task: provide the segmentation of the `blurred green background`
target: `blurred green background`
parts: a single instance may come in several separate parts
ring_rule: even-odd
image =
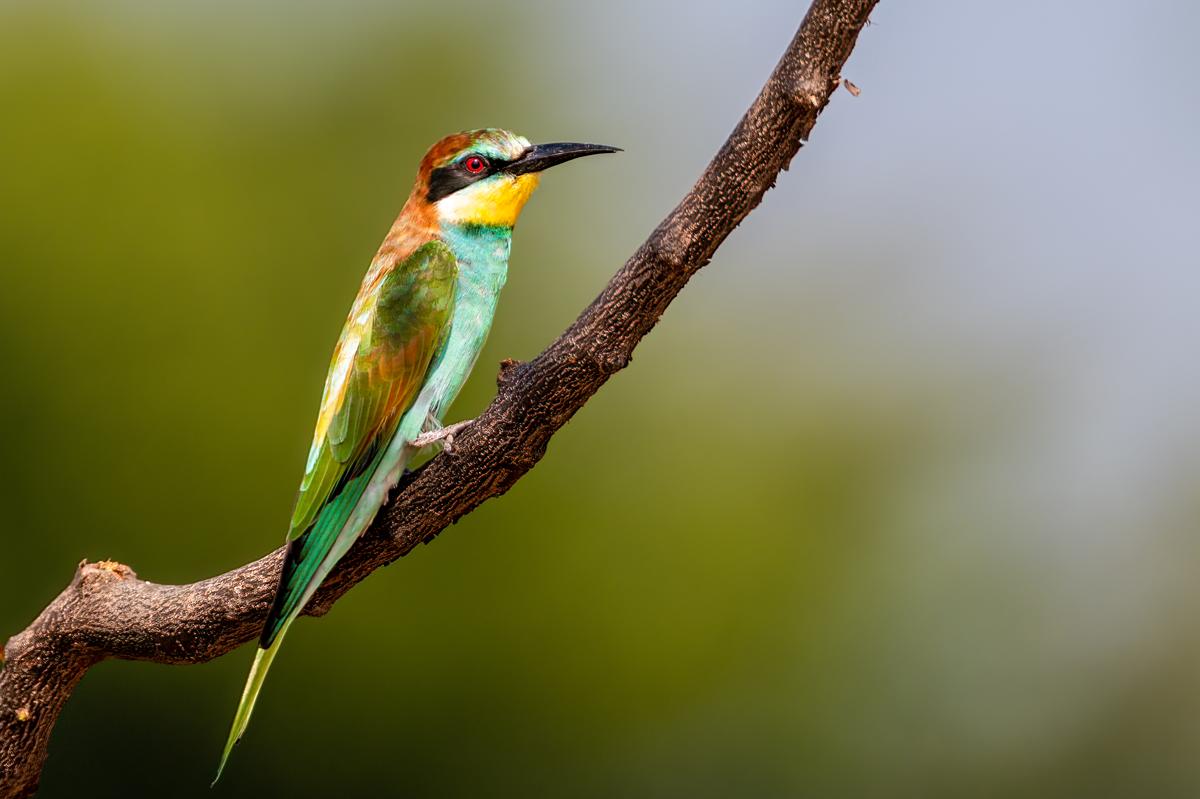
[[[882,3],[845,72],[864,94],[839,93],[789,172],[684,293],[623,371],[556,437],[544,462],[509,493],[350,593],[327,618],[297,625],[223,782],[211,793],[208,783],[250,660],[250,648],[198,668],[107,662],[88,675],[60,718],[44,778],[42,796],[533,796],[1192,797],[1200,794],[1200,385],[1195,132],[1200,121],[1195,4],[1093,2],[974,4]],[[21,630],[66,583],[79,559],[119,558],[153,582],[193,581],[249,561],[280,543],[306,451],[329,353],[364,268],[404,198],[423,149],[450,130],[506,126],[537,140],[583,139],[625,146],[622,156],[584,161],[551,173],[521,221],[496,331],[452,418],[473,417],[493,396],[497,360],[531,357],[567,324],[685,191],[750,101],[798,25],[797,3],[616,2],[603,4],[126,2],[0,3],[0,360],[4,368],[0,637]]]

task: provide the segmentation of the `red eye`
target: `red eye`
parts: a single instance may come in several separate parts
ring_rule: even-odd
[[[486,169],[487,163],[485,159],[477,155],[473,155],[466,158],[463,163],[464,168],[471,174],[480,174]]]

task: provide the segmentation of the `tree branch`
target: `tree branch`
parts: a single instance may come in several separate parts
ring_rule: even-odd
[[[612,375],[626,366],[637,343],[652,329],[671,301],[761,199],[804,142],[839,81],[841,69],[877,0],[815,0],[792,42],[758,96],[689,193],[615,275],[604,290],[563,334],[530,363],[503,362],[497,397],[473,425],[457,437],[453,452],[436,457],[395,492],[391,503],[339,565],[305,611],[318,616],[368,574],[427,541],[486,500],[504,493],[542,458],[550,439]],[[7,641],[0,679],[0,799],[30,795],[36,791],[52,728],[71,691],[91,666],[108,657],[177,664],[200,663],[224,654],[258,635],[276,587],[283,548],[252,563],[193,585],[169,586],[142,581],[129,567],[113,562],[81,563],[70,585],[23,631]]]

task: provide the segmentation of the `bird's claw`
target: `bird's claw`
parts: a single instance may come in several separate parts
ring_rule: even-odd
[[[467,420],[423,433],[412,441],[412,446],[418,449],[440,442],[444,452],[452,452],[454,437],[473,422],[473,420]]]

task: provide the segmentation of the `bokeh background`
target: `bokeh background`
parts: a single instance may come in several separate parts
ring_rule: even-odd
[[[1197,269],[1198,6],[1185,2],[1025,2],[883,2],[845,71],[864,93],[838,93],[792,168],[676,302],[633,360],[554,441],[544,462],[509,493],[350,593],[327,618],[297,625],[221,786],[207,788],[252,652],[189,668],[108,661],[86,676],[55,731],[42,796],[531,796],[1192,797],[1200,795],[1200,274]],[[366,263],[407,193],[416,159],[444,132],[486,125],[511,127],[536,140],[582,139],[622,145],[627,152],[553,171],[518,226],[510,280],[487,351],[452,417],[474,416],[492,397],[497,360],[531,357],[571,320],[693,181],[758,89],[799,23],[798,3],[423,3],[37,2],[0,5],[0,416],[3,420],[0,636],[17,632],[65,585],[79,559],[117,558],[156,582],[195,581],[260,556],[280,542],[304,458],[329,352]]]

